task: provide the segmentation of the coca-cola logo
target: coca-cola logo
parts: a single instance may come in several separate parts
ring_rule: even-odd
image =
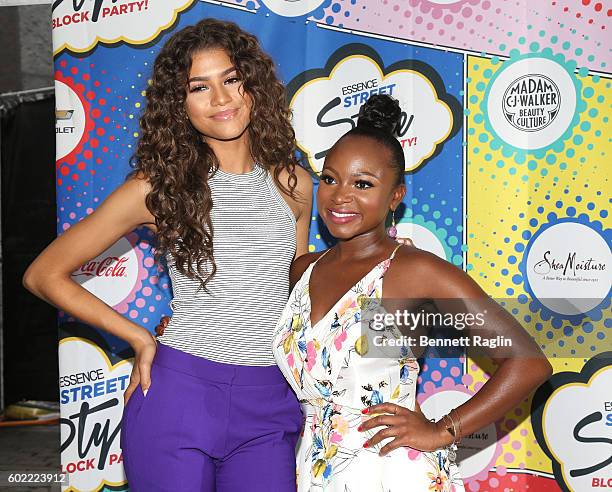
[[[73,278],[85,288],[109,305],[114,307],[121,312],[126,312],[127,304],[133,300],[135,293],[140,287],[142,278],[147,275],[146,270],[142,265],[143,255],[139,247],[135,247],[136,239],[132,242],[128,238],[123,237],[100,255],[87,262],[72,274]]]
[[[98,261],[91,261],[82,266],[77,272],[73,273],[73,277],[81,276],[82,275],[90,277],[127,277],[128,257],[124,256],[118,257],[110,256]]]

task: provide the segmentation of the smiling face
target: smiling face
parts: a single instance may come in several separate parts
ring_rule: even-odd
[[[385,220],[390,210],[395,210],[405,194],[405,184],[398,185],[396,172],[390,164],[391,153],[385,146],[373,139],[365,136],[350,135],[343,138],[332,147],[325,160],[317,193],[317,204],[319,212],[329,231],[336,239],[347,240],[366,233],[384,233]]]
[[[188,80],[187,95],[185,105],[187,115],[192,124],[205,138],[208,143],[212,140],[227,141],[243,138],[247,138],[252,104],[252,99],[243,89],[242,81],[238,74],[234,65],[227,54],[223,49],[205,49],[194,54]]]

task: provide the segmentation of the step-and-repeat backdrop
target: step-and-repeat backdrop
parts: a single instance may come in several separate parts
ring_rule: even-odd
[[[610,37],[611,4],[592,0],[529,2],[525,0],[205,0],[55,0],[52,13],[56,98],[58,234],[90,213],[125,179],[135,145],[153,60],[171,33],[208,16],[233,21],[258,36],[265,50],[272,55],[289,93],[299,145],[316,186],[325,153],[336,140],[354,125],[358,108],[371,94],[386,93],[399,99],[404,115],[400,138],[405,153],[407,193],[398,230],[417,244],[467,271],[488,292],[511,310],[547,353],[556,371],[550,382],[497,423],[465,438],[460,454],[462,472],[468,491],[552,490],[585,491],[612,487],[612,368],[610,346],[611,235],[609,213],[612,190],[609,182],[611,74]],[[124,342],[60,313],[60,378],[62,470],[70,474],[70,491],[127,490],[119,441],[122,399],[132,365]],[[153,237],[145,230],[135,230],[73,273],[74,279],[125,316],[152,330],[162,315],[170,314],[171,284],[152,256]],[[421,376],[419,400],[426,413],[434,414],[465,401],[486,382],[488,371],[470,358],[426,359]],[[311,226],[310,251],[328,246],[314,209]]]

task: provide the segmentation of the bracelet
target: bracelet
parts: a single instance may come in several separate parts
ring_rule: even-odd
[[[458,438],[456,444],[459,444],[461,441],[463,436],[461,420],[457,411],[455,407],[454,409],[453,409],[448,413],[452,414],[453,410],[455,412],[455,416],[458,423]]]
[[[451,414],[445,414],[440,420],[444,423],[446,431],[453,437],[453,441],[451,445],[457,444],[456,443],[457,430],[455,424],[455,423],[453,419],[450,415]],[[447,419],[450,420],[450,426],[447,422]]]
[[[446,447],[448,454],[448,458],[451,463],[455,463],[457,455],[456,456],[457,447],[456,442],[457,430],[454,421],[450,413],[445,415],[440,419],[444,424],[447,432],[449,432],[453,437],[453,442]],[[450,420],[450,426],[449,426],[446,419]]]

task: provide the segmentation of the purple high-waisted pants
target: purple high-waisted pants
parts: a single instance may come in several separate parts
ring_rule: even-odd
[[[151,371],[151,385],[145,397],[139,385],[124,408],[121,433],[123,459],[130,490],[134,492],[287,492],[296,490],[295,448],[303,423],[300,405],[277,366],[254,367],[217,363],[159,344]]]

